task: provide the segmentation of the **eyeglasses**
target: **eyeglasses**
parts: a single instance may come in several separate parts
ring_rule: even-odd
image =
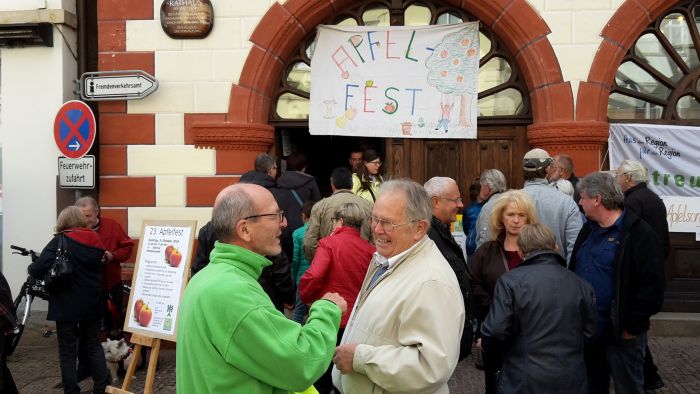
[[[613,174],[617,177],[618,176],[625,176],[629,174],[629,172],[625,172],[621,173],[615,173]]]
[[[248,216],[243,218],[245,220],[267,217],[277,217],[280,223],[284,221],[284,211],[280,209],[277,213],[261,214]]]
[[[396,224],[390,221],[373,216],[369,216],[367,220],[371,228],[377,225],[379,225],[384,232],[389,233],[393,232],[396,228],[414,223],[415,221],[411,221],[401,224]]]
[[[372,161],[366,163],[371,164],[373,164],[379,166],[383,165],[382,164],[381,160],[377,160],[379,159]]]
[[[463,201],[461,197],[453,198],[441,197],[437,197],[440,199],[442,199],[453,202],[454,203],[461,203]]]

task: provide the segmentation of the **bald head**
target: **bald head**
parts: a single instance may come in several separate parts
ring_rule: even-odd
[[[265,256],[272,256],[280,253],[279,237],[281,233],[281,229],[286,226],[286,220],[279,217],[279,208],[273,196],[267,189],[255,184],[236,184],[224,188],[216,198],[212,215],[212,229],[218,237],[219,241],[240,246]]]
[[[212,214],[212,228],[222,242],[230,242],[236,239],[236,232],[235,227],[238,222],[244,218],[255,214],[255,201],[263,200],[266,194],[273,198],[270,192],[266,189],[258,185],[252,184],[236,184],[224,188],[216,197]]]

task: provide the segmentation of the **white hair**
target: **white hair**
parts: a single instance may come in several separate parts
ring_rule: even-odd
[[[619,167],[622,173],[629,177],[631,181],[635,184],[648,181],[648,171],[641,162],[632,160],[623,160]]]
[[[429,197],[440,197],[444,195],[452,184],[456,184],[456,181],[454,179],[447,177],[433,177],[427,181],[424,185],[424,187]]]

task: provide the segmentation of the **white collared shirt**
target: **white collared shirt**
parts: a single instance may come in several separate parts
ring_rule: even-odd
[[[403,256],[407,254],[412,250],[419,244],[421,240],[419,240],[406,250],[398,254],[387,259],[383,256],[377,251],[375,251],[374,256],[374,261],[377,266],[383,266],[388,264],[387,269],[391,269]],[[426,235],[423,237],[427,237],[427,233]]]

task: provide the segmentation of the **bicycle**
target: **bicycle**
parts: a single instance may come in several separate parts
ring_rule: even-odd
[[[13,304],[18,320],[18,331],[12,339],[6,349],[7,355],[12,355],[20,340],[24,329],[29,319],[32,301],[37,297],[45,300],[49,300],[49,295],[44,286],[44,281],[36,279],[28,275],[27,279],[22,285],[20,291]],[[35,251],[26,249],[15,245],[11,245],[12,253],[30,257],[33,263],[39,258]]]

